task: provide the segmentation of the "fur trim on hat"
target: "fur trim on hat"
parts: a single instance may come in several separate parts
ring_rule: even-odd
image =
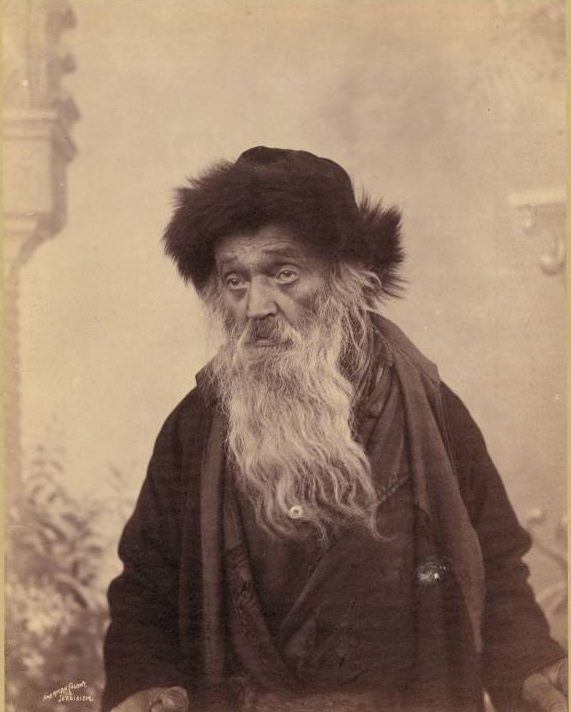
[[[403,286],[397,270],[404,257],[400,241],[400,212],[395,208],[383,209],[380,203],[373,203],[365,196],[357,206],[350,179],[344,170],[334,162],[300,151],[283,151],[279,149],[263,149],[271,154],[280,151],[280,161],[258,163],[241,157],[236,163],[223,162],[214,166],[199,178],[189,180],[189,186],[177,190],[175,211],[163,237],[167,254],[172,257],[185,281],[191,281],[199,292],[204,287],[214,268],[214,249],[217,242],[225,236],[254,231],[270,223],[288,226],[326,259],[347,261],[364,266],[378,274],[385,295],[397,296]],[[244,157],[260,149],[250,149]]]

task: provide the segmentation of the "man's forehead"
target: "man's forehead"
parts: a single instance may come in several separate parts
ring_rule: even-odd
[[[287,227],[276,225],[268,225],[257,230],[232,234],[221,239],[215,247],[215,257],[218,264],[224,262],[238,259],[267,258],[276,258],[287,257],[299,259],[307,259],[312,256],[312,252],[295,231]]]

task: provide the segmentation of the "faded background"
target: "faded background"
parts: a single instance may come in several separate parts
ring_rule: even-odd
[[[67,169],[67,221],[21,269],[18,295],[21,426],[23,481],[47,471],[64,510],[74,511],[98,533],[96,564],[85,584],[101,592],[117,568],[114,546],[141,483],[155,437],[166,415],[194,384],[194,375],[214,349],[197,300],[162,253],[160,235],[170,216],[173,189],[220,157],[231,159],[256,144],[305,149],[338,161],[353,176],[356,187],[403,209],[408,288],[404,300],[387,304],[387,312],[439,367],[443,379],[463,398],[481,427],[522,522],[533,518],[542,543],[562,554],[559,523],[565,510],[564,281],[557,259],[548,257],[558,233],[562,236],[564,171],[564,4],[555,0],[326,0],[191,0],[72,0],[69,4],[78,24],[65,33],[65,44],[75,59],[76,70],[64,83],[82,115],[69,131],[78,150]],[[557,587],[562,574],[559,563],[536,548],[529,558],[536,590]],[[47,692],[67,682],[59,668],[45,683],[36,679],[37,691]],[[13,677],[39,674],[31,659]],[[95,671],[88,681],[96,691],[100,682]],[[15,13],[29,2],[7,3]],[[79,666],[73,679],[89,675]],[[50,508],[49,497],[34,506]],[[94,632],[105,622],[102,612]]]

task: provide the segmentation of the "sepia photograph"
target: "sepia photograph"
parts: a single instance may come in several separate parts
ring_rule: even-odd
[[[568,712],[566,421],[566,2],[557,0],[2,0],[3,36],[4,411],[5,415],[5,710],[12,712]]]

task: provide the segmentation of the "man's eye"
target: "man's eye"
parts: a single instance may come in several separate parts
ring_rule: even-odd
[[[281,284],[289,284],[295,282],[299,277],[298,272],[290,268],[284,268],[277,273],[275,277],[276,281]]]
[[[238,276],[234,275],[229,275],[223,280],[227,288],[235,290],[243,288],[245,285],[245,281]]]

